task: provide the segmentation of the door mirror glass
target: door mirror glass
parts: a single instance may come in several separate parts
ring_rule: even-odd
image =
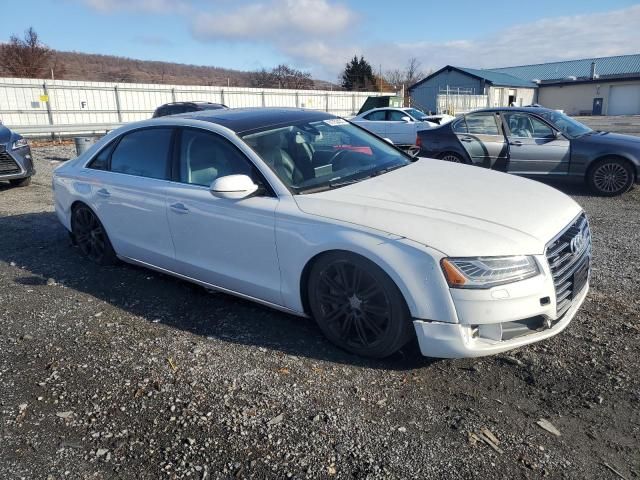
[[[401,116],[401,120],[407,123],[410,123],[412,121],[411,117],[407,116],[403,116],[402,118]]]
[[[213,181],[210,187],[210,191],[212,195],[220,198],[231,199],[242,199],[250,196],[257,192],[259,188],[248,175],[236,174],[219,177]]]

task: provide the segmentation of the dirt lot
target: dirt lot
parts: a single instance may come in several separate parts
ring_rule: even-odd
[[[175,279],[128,265],[100,268],[83,259],[53,215],[50,175],[55,163],[72,155],[70,146],[35,148],[38,173],[30,187],[23,189],[0,188],[0,479],[223,478],[464,478],[497,479],[532,478],[608,479],[640,477],[640,321],[640,241],[640,187],[618,199],[594,198],[580,188],[567,190],[589,213],[594,235],[594,268],[591,292],[582,310],[567,330],[555,339],[500,356],[474,360],[431,360],[420,357],[414,345],[387,361],[369,361],[343,353],[324,340],[315,324],[221,294],[215,294]],[[535,424],[543,417],[562,433],[557,437]],[[484,427],[500,442],[494,449],[480,438]]]

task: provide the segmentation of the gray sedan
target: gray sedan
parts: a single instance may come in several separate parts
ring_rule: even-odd
[[[431,129],[418,132],[418,143],[421,149],[420,156],[436,158],[450,161],[467,163],[538,179],[543,179],[585,182],[597,194],[608,196],[619,195],[629,190],[640,176],[640,137],[596,131],[557,111],[539,107],[506,107],[475,111],[459,117],[450,123]]]
[[[20,187],[29,185],[31,180],[31,176],[35,174],[35,170],[33,165],[30,148],[26,140],[20,135],[0,124],[0,181],[8,181],[14,186]]]

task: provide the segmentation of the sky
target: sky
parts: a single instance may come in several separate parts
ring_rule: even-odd
[[[0,43],[33,25],[45,44],[53,49],[115,55],[147,60],[156,60],[248,70],[268,69],[282,62],[312,73],[315,78],[336,81],[346,62],[356,54],[362,55],[378,70],[385,71],[404,67],[410,58],[417,57],[425,73],[448,64],[476,68],[500,67],[558,60],[640,53],[640,1],[538,0],[534,2],[497,1],[365,0],[2,0],[5,12],[12,12],[0,31]]]

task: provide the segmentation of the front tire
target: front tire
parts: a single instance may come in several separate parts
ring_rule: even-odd
[[[13,179],[9,180],[9,181],[12,186],[20,188],[21,187],[26,187],[30,185],[31,183],[31,178],[33,177],[27,177],[25,178],[17,179]]]
[[[324,255],[317,260],[310,271],[307,293],[311,312],[320,328],[330,341],[347,351],[366,357],[383,358],[392,354],[404,346],[412,338],[413,330],[410,315],[402,294],[388,275],[379,267],[372,262],[360,256],[346,252],[335,252]]]
[[[90,208],[85,205],[80,205],[73,209],[71,221],[73,239],[82,252],[88,259],[97,264],[102,266],[109,265],[116,263],[117,257],[105,230],[103,226],[97,217]]]
[[[626,192],[633,186],[634,180],[634,172],[632,167],[627,161],[614,157],[602,159],[596,162],[589,170],[587,177],[587,182],[592,191],[597,194],[603,196],[615,196],[620,195]]]

